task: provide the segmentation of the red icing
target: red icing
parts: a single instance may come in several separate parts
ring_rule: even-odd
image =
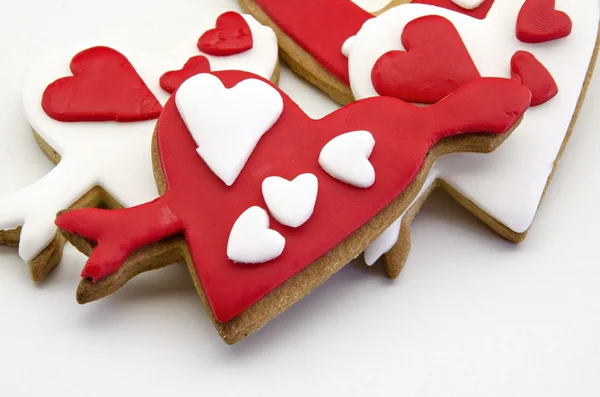
[[[159,199],[133,208],[110,211],[91,208],[85,211],[67,213],[55,222],[60,227],[67,227],[73,230],[77,230],[79,234],[89,237],[97,244],[97,248],[93,251],[82,272],[82,277],[89,277],[95,282],[118,270],[121,265],[131,253],[130,247],[135,246],[139,247],[172,235],[181,230],[182,225],[178,218],[172,213],[166,204],[165,195]]]
[[[203,56],[194,56],[188,60],[182,69],[174,71],[166,72],[160,79],[160,85],[162,89],[169,93],[173,93],[181,84],[191,77],[197,74],[210,72],[210,64],[208,59]]]
[[[561,11],[555,10],[555,0],[527,0],[522,7],[519,13],[517,20],[516,35],[519,40],[526,43],[540,43],[563,38],[570,35],[572,28],[572,22],[568,15]]]
[[[551,74],[537,58],[531,53],[524,51],[518,51],[513,56],[511,60],[511,70],[512,76],[531,90],[532,94],[531,106],[537,106],[545,103],[558,94],[558,88],[556,83]]]
[[[216,28],[205,32],[200,38],[197,45],[199,50],[207,54],[215,56],[228,56],[242,53],[249,50],[253,47],[253,40],[250,28],[244,18],[239,14],[235,12],[226,12],[218,17],[216,23]]]
[[[59,79],[49,85],[44,92],[42,99],[42,107],[48,116],[56,120],[65,122],[90,121],[110,121],[127,122],[149,120],[157,118],[163,108],[125,56],[113,49],[105,47],[94,47],[83,51],[74,56],[70,65],[73,76]]]
[[[274,22],[281,29],[298,45],[308,52],[322,66],[345,84],[349,84],[348,66],[347,59],[341,52],[342,45],[349,37],[354,36],[372,15],[359,7],[350,0],[321,0],[317,1],[305,0],[255,0],[260,7]],[[487,0],[479,7],[473,10],[466,10],[456,5],[450,0],[414,0],[415,3],[429,4],[446,8],[480,19],[484,19],[495,0]]]
[[[349,84],[348,61],[341,51],[344,42],[359,31],[362,25],[373,16],[349,0],[255,0],[264,12],[298,45],[312,55],[318,63],[340,80],[347,85]]]
[[[129,252],[183,230],[199,278],[217,320],[221,322],[229,321],[288,279],[325,254],[376,215],[409,186],[419,172],[430,149],[442,138],[469,133],[501,134],[509,131],[525,112],[530,102],[530,91],[515,80],[488,78],[474,81],[462,87],[439,103],[426,108],[418,107],[390,97],[377,97],[355,102],[319,120],[312,120],[284,93],[266,80],[262,79],[280,92],[284,101],[284,110],[279,120],[262,138],[233,186],[229,188],[213,174],[196,152],[197,146],[179,114],[173,96],[167,103],[157,125],[158,150],[167,185],[167,193],[153,203],[130,209],[114,211],[84,209],[68,213],[58,218],[57,225],[70,232],[79,234],[98,242],[98,246],[90,259],[85,274],[97,279],[110,274]],[[249,207],[259,205],[266,209],[260,186],[265,177],[276,175],[290,180],[303,173],[313,173],[319,179],[319,194],[313,216],[302,227],[295,229],[286,227],[272,220],[271,227],[286,237],[286,246],[281,256],[269,262],[258,265],[242,265],[231,262],[226,255],[228,237],[234,222]],[[319,153],[325,144],[338,135],[355,130],[368,130],[377,142],[370,158],[376,172],[376,183],[368,189],[359,189],[333,179],[318,164]],[[228,71],[214,73],[229,88],[246,79],[259,77],[243,72]],[[235,118],[235,109],[228,109],[225,113]]]
[[[493,5],[495,0],[487,0],[483,2],[480,6],[472,10],[468,10],[461,7],[456,4],[451,0],[413,0],[412,3],[418,3],[432,5],[441,7],[449,9],[479,19],[485,19],[489,11]],[[498,0],[501,1],[513,1],[511,0]]]
[[[451,22],[441,16],[427,16],[413,20],[407,24],[402,34],[401,41],[407,51],[391,51],[381,56],[375,64],[372,71],[372,81],[376,91],[382,96],[390,96],[410,102],[428,104],[437,102],[463,85],[480,77],[479,73],[457,30]]]

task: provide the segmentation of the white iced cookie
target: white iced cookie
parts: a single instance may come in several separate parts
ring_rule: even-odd
[[[228,56],[215,56],[202,53],[197,46],[198,39],[205,32],[214,28],[218,13],[204,19],[190,35],[166,53],[152,53],[144,54],[124,48],[117,43],[99,42],[65,46],[38,61],[29,78],[24,91],[24,102],[27,119],[35,131],[60,157],[60,163],[47,175],[37,182],[19,191],[0,198],[0,234],[6,234],[20,227],[19,254],[24,261],[31,262],[52,242],[56,234],[54,220],[58,212],[69,207],[95,186],[101,186],[119,203],[126,207],[141,204],[158,196],[152,172],[151,155],[151,138],[156,120],[129,122],[62,122],[49,117],[41,105],[42,97],[48,85],[61,78],[72,76],[69,66],[73,57],[86,49],[99,46],[109,47],[124,55],[159,102],[164,103],[169,95],[159,85],[160,78],[166,72],[178,70],[192,57],[205,56],[209,62],[211,71],[236,69],[253,73],[269,79],[274,76],[278,59],[277,40],[273,30],[260,24],[250,15],[243,16],[251,31],[253,40],[252,48],[239,54]],[[36,273],[31,269],[35,279],[40,279],[61,257],[45,258],[35,265],[49,269]]]
[[[356,36],[347,41],[343,51],[348,54],[351,89],[356,99],[378,96],[371,79],[371,72],[376,62],[384,53],[394,50],[404,50],[400,38],[405,26],[411,21],[427,15],[440,15],[451,21],[457,29],[481,75],[510,78],[510,58],[519,50],[529,51],[549,70],[559,88],[559,94],[547,103],[530,109],[519,126],[502,146],[490,154],[465,153],[449,155],[438,160],[431,173],[430,183],[440,177],[475,205],[514,232],[520,234],[526,232],[532,223],[555,161],[562,146],[577,104],[595,46],[598,27],[599,4],[594,0],[556,0],[556,8],[566,13],[572,19],[573,31],[567,38],[536,45],[522,43],[514,36],[518,13],[526,0],[495,1],[486,18],[481,20],[442,8],[419,4],[406,4],[391,9],[366,23]]]

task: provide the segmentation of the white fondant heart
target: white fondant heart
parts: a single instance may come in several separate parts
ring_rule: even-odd
[[[453,3],[464,9],[471,10],[478,8],[485,0],[452,0]]]
[[[370,132],[366,131],[356,131],[343,134],[333,139],[325,145],[320,154],[319,163],[324,170],[334,178],[351,185],[362,188],[367,188],[373,185],[375,181],[375,171],[372,165],[368,159],[371,154],[375,144],[374,138]]]
[[[246,210],[236,221],[233,226],[228,240],[227,253],[229,259],[235,262],[254,264],[267,262],[278,257],[283,251],[285,244],[285,238],[277,232],[269,228],[269,217],[266,211],[258,206],[254,206]]]
[[[264,180],[262,186],[262,191],[264,199],[271,214],[281,224],[292,227],[298,227],[305,223],[312,215],[316,202],[318,190],[318,180],[315,175],[308,173],[297,176],[292,182],[280,177],[269,177]]]
[[[176,93],[176,105],[181,116],[198,147],[197,152],[212,171],[216,175],[229,187],[234,183],[260,139],[278,120],[283,110],[283,99],[276,89],[265,82],[257,79],[244,80],[228,90],[217,77],[209,74],[199,74],[185,81]]]

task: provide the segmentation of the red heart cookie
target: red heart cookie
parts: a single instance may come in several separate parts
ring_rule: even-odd
[[[517,51],[511,59],[511,73],[514,78],[526,86],[531,90],[532,94],[531,106],[537,106],[546,103],[558,94],[558,87],[554,79],[550,73],[540,61],[532,54],[526,51]]]
[[[160,114],[163,108],[125,56],[113,49],[106,47],[94,47],[78,53],[72,60],[70,66],[73,76],[59,79],[49,85],[44,92],[42,99],[42,107],[48,116],[56,120],[65,122],[108,121],[129,122],[156,119]]]
[[[216,28],[205,32],[200,38],[197,45],[199,50],[207,54],[215,56],[226,56],[238,54],[252,49],[253,45],[253,40],[251,31],[245,19],[239,14],[235,12],[226,12],[218,17],[216,24]]]
[[[406,25],[401,38],[406,51],[391,51],[381,56],[375,64],[372,71],[372,81],[376,91],[383,96],[390,96],[413,103],[430,104],[438,102],[461,86],[480,77],[479,73],[464,44],[458,32],[452,23],[443,17],[435,16],[427,16],[415,20]]]
[[[203,56],[196,56],[191,58],[187,61],[182,69],[174,71],[167,72],[160,77],[160,85],[162,89],[169,93],[174,93],[182,83],[191,77],[197,74],[210,72],[210,64],[208,59]]]
[[[90,209],[68,212],[55,221],[60,228],[95,241],[97,245],[82,274],[97,281],[115,272],[134,250],[179,233],[184,234],[194,270],[218,322],[229,321],[281,284],[326,254],[384,209],[408,187],[419,173],[431,148],[442,139],[463,134],[477,133],[500,134],[508,132],[522,116],[530,102],[530,91],[517,81],[493,78],[479,79],[463,86],[439,103],[426,108],[418,107],[390,97],[378,97],[355,102],[319,120],[311,119],[284,93],[267,81],[246,73],[230,71],[195,76],[184,84],[205,80],[206,84],[195,88],[191,104],[207,122],[202,124],[205,141],[197,143],[181,114],[177,102],[190,99],[179,89],[166,105],[157,125],[156,146],[166,187],[164,194],[158,200],[136,207],[112,211]],[[228,239],[234,223],[249,207],[265,205],[260,185],[267,176],[278,176],[290,180],[303,173],[312,173],[318,180],[318,196],[311,219],[296,230],[272,221],[270,227],[285,238],[285,247],[281,255],[265,263],[252,265],[236,263],[228,258]],[[283,98],[283,109],[278,119],[262,136],[233,185],[227,187],[198,153],[199,146],[218,139],[212,135],[235,118],[238,126],[251,125],[259,112],[269,111],[268,100],[249,113],[230,106],[231,98],[263,98],[253,87],[264,87],[267,83],[269,91]],[[375,182],[368,187],[358,188],[333,177],[321,167],[319,157],[324,147],[341,134],[361,130],[373,136],[375,146],[368,159],[376,174]]]
[[[572,22],[569,16],[563,12],[555,9],[555,0],[527,0],[522,7],[517,18],[516,35],[519,40],[526,43],[540,43],[563,38],[569,36],[572,30]]]

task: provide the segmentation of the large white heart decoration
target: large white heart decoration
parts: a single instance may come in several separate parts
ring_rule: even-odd
[[[283,100],[280,94],[267,83],[257,79],[244,80],[228,90],[217,77],[209,74],[199,74],[185,81],[176,93],[176,105],[183,120],[198,146],[197,152],[216,176],[220,178],[227,186],[231,186],[236,180],[254,149],[263,135],[277,122],[283,110]]]
[[[318,190],[318,180],[315,175],[308,173],[297,176],[292,182],[280,177],[269,177],[264,180],[262,186],[262,191],[264,199],[271,214],[281,224],[295,228],[300,226],[306,222],[312,215],[316,202]]]
[[[285,238],[276,231],[269,228],[270,225],[268,213],[263,209],[257,206],[253,206],[245,211],[235,222],[230,234],[227,247],[227,254],[229,259],[235,262],[254,264],[267,262],[280,256],[285,246]]]

